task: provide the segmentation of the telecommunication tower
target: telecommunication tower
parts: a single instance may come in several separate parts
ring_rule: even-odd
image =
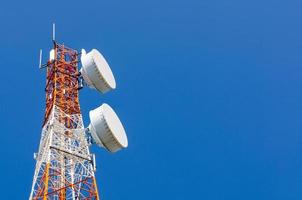
[[[86,200],[91,199],[100,200],[95,175],[96,166],[94,154],[90,154],[89,146],[95,144],[104,148],[110,152],[115,152],[128,146],[128,142],[126,134],[122,124],[115,112],[109,105],[104,103],[99,107],[89,112],[90,124],[86,129],[84,126],[79,101],[79,89],[86,86],[93,88],[102,93],[105,93],[116,88],[116,83],[113,74],[108,64],[100,52],[94,49],[88,53],[83,49],[79,52],[55,41],[53,32],[53,47],[50,53],[49,59],[46,64],[41,65],[42,51],[40,51],[40,68],[46,68],[47,71],[45,93],[46,91],[46,108],[43,123],[39,151],[35,156],[36,164],[31,193],[29,199],[34,200]],[[78,70],[78,63],[82,64],[81,70]]]

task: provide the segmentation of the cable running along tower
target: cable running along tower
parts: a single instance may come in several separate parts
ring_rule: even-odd
[[[32,188],[29,200],[91,200],[100,200],[95,177],[96,164],[94,155],[89,152],[89,146],[95,144],[106,149],[110,152],[114,152],[127,147],[128,141],[122,124],[113,109],[107,103],[89,112],[90,124],[86,129],[84,126],[79,101],[79,89],[86,86],[97,90],[102,93],[108,92],[116,87],[115,79],[108,64],[100,52],[94,49],[87,54],[83,48],[81,53],[62,44],[57,43],[53,37],[53,48],[50,52],[49,60],[46,64],[41,65],[42,52],[40,52],[40,68],[46,68],[47,71],[45,93],[46,91],[46,108],[43,123],[39,151],[35,156],[36,164]],[[79,72],[78,65],[81,61],[82,67]]]

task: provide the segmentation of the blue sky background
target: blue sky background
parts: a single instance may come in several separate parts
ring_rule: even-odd
[[[77,49],[99,49],[108,60],[116,76],[117,89],[105,95],[86,89],[80,91],[80,100],[85,124],[88,125],[88,112],[104,102],[108,103],[117,111],[127,130],[129,141],[129,148],[116,154],[109,154],[102,149],[91,148],[97,156],[98,170],[96,175],[102,199],[111,200],[145,200],[162,199],[185,200],[302,200],[302,122],[302,0],[257,0],[251,1],[229,0],[154,0],[150,1],[138,0],[118,1],[114,0],[84,1],[10,1],[0,2],[0,44],[1,66],[0,114],[1,136],[0,146],[1,160],[1,180],[0,185],[1,199],[28,199],[31,187],[35,164],[33,153],[37,151],[40,138],[41,124],[44,112],[44,97],[45,71],[38,69],[39,48],[43,48],[45,55],[51,47],[51,22],[57,22],[57,40]]]

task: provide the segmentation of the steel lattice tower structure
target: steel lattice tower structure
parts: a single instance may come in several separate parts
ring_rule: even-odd
[[[41,138],[39,147],[39,151],[36,155],[36,165],[30,197],[29,200],[42,200],[52,199],[57,200],[94,199],[98,200],[99,198],[95,176],[94,156],[89,151],[89,140],[87,139],[81,113],[79,101],[79,80],[80,72],[78,71],[79,53],[75,50],[54,42],[53,52],[53,58],[48,61],[46,65],[47,71],[46,88],[45,86],[46,98],[46,109],[43,124]]]

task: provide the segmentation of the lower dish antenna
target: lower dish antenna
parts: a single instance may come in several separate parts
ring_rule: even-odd
[[[111,152],[115,152],[119,150],[128,146],[128,140],[123,126],[120,120],[117,115],[114,111],[109,105],[104,103],[99,107],[95,109],[90,111],[89,115],[90,119],[90,124],[88,128],[94,142],[98,145],[106,149]]]

